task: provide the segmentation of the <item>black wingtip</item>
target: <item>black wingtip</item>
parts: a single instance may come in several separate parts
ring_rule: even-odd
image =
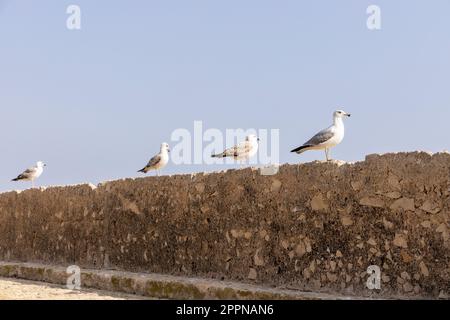
[[[304,149],[309,147],[308,145],[305,145],[301,146],[290,151],[294,153],[295,151],[296,153]]]
[[[211,157],[214,158],[223,158],[226,156],[223,154],[212,154]]]

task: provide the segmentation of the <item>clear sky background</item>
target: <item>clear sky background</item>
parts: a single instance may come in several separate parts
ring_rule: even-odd
[[[339,107],[353,114],[346,122],[346,136],[342,144],[332,150],[332,157],[348,161],[363,160],[366,154],[418,150],[438,152],[449,148],[450,88],[450,0],[371,0],[309,0],[158,0],[107,0],[0,0],[0,144],[1,148],[0,191],[27,188],[29,184],[8,182],[24,169],[41,159],[49,165],[39,181],[40,185],[62,185],[139,176],[136,172],[157,152],[162,141],[172,144],[171,134],[175,128],[193,129],[193,120],[202,120],[205,128],[247,128],[280,129],[280,162],[296,163],[324,159],[324,153],[315,151],[297,155],[288,152],[303,143],[319,130],[331,124],[331,113]],[[66,7],[71,4],[80,5],[82,12],[82,30],[72,32],[66,28]],[[371,3],[381,6],[382,27],[380,31],[368,31],[366,9]],[[170,165],[163,171],[168,174],[215,170],[234,166]]]

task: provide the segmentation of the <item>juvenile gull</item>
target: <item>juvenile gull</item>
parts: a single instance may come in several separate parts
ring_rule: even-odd
[[[11,180],[14,181],[30,181],[32,182],[32,186],[34,189],[34,180],[40,177],[43,172],[43,168],[47,165],[40,161],[36,163],[36,166],[28,168],[16,178]]]
[[[159,175],[159,170],[163,168],[168,164],[169,158],[169,151],[170,153],[169,145],[166,143],[162,143],[160,148],[160,152],[150,160],[146,166],[142,169],[137,172],[139,172],[146,173],[151,170],[156,170],[158,177]]]
[[[324,149],[326,156],[326,160],[329,161],[329,149],[341,143],[344,137],[345,130],[343,120],[344,117],[350,117],[351,115],[342,110],[338,110],[333,113],[333,125],[323,130],[318,133],[303,145],[291,151],[299,154],[308,150],[319,150]]]
[[[241,166],[243,161],[247,160],[257,154],[258,148],[258,144],[259,138],[253,134],[246,137],[245,141],[242,142],[232,147],[227,149],[219,154],[212,155],[212,157],[221,158],[232,157],[236,160],[241,161]]]

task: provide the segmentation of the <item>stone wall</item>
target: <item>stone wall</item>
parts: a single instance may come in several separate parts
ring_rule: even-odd
[[[450,289],[450,153],[399,153],[368,156],[365,161],[351,164],[317,162],[297,165],[282,165],[277,175],[265,176],[253,169],[235,170],[218,173],[129,179],[105,183],[98,186],[85,185],[0,194],[0,260],[64,265],[75,264],[85,268],[108,269],[232,280],[290,289],[379,297],[448,297]],[[379,265],[382,274],[381,289],[369,290],[366,285],[369,265]]]

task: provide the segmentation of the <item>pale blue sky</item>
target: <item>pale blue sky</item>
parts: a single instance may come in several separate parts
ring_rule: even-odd
[[[280,162],[305,162],[324,158],[323,152],[310,152],[299,155],[288,153],[291,149],[308,140],[315,132],[331,124],[331,112],[340,106],[353,115],[346,123],[346,137],[341,145],[332,150],[332,157],[349,161],[363,160],[366,154],[414,150],[441,151],[449,148],[450,90],[450,0],[375,0],[311,1],[289,0],[161,0],[157,1],[57,0],[0,0],[0,121],[1,151],[0,190],[21,189],[30,186],[26,183],[12,184],[9,180],[40,159],[49,164],[38,184],[47,185],[70,184],[139,176],[136,172],[157,152],[162,141],[170,142],[171,133],[177,128],[193,129],[193,120],[202,120],[206,128],[280,128]],[[82,31],[69,31],[66,27],[66,7],[77,3],[82,9]],[[371,4],[380,5],[382,12],[382,31],[369,31],[366,27],[366,7]],[[220,166],[170,165],[163,171],[167,174],[217,170]]]

